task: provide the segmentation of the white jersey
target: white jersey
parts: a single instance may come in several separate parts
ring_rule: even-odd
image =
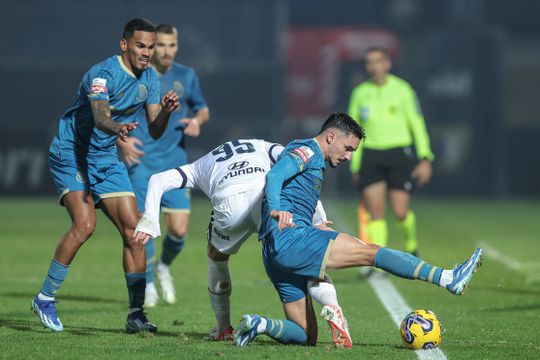
[[[258,195],[262,196],[266,175],[276,161],[283,149],[282,145],[270,143],[263,140],[253,139],[233,140],[226,142],[193,163],[152,175],[148,185],[144,214],[137,226],[137,231],[142,231],[154,237],[161,235],[159,224],[159,208],[161,198],[164,192],[177,188],[196,188],[202,190],[210,199],[214,207],[233,195],[245,192],[258,193],[253,201],[257,201]],[[254,204],[246,204],[245,208],[250,208]]]
[[[187,179],[186,188],[197,188],[203,191],[213,203],[232,195],[255,189],[262,189],[265,184],[265,177],[277,159],[282,150],[283,146],[256,139],[247,139],[228,141],[193,163],[179,169],[184,172]]]

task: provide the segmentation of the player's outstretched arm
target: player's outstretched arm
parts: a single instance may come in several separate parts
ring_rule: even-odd
[[[301,171],[297,162],[289,156],[283,156],[278,160],[276,164],[266,176],[265,192],[267,197],[271,217],[278,221],[278,229],[283,229],[287,227],[291,227],[295,225],[292,218],[292,214],[286,211],[281,211],[281,206],[280,197],[283,183]]]
[[[134,122],[128,124],[124,124],[113,121],[111,117],[110,106],[108,100],[94,100],[90,102],[93,115],[95,126],[99,129],[110,135],[118,135],[119,139],[123,141],[126,141],[129,132],[137,127],[138,123]]]
[[[180,106],[178,96],[171,90],[165,94],[161,100],[161,104],[146,104],[146,115],[149,133],[153,139],[157,139],[161,137],[167,126],[170,114]]]
[[[152,237],[156,237],[161,235],[159,221],[161,199],[164,193],[170,190],[178,188],[185,188],[188,183],[186,173],[180,168],[169,170],[152,175],[148,184],[147,193],[145,201],[145,211],[138,223],[134,233],[134,239],[144,244]]]

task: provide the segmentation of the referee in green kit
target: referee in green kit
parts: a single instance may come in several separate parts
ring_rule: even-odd
[[[356,87],[352,92],[349,105],[349,115],[357,121],[366,131],[366,139],[353,155],[350,165],[353,181],[361,194],[361,200],[369,214],[369,221],[367,226],[370,242],[386,247],[388,234],[385,212],[386,197],[388,192],[393,212],[406,239],[405,250],[413,254],[417,254],[416,220],[415,215],[409,208],[410,194],[415,185],[422,186],[430,180],[432,172],[431,162],[435,159],[430,148],[430,142],[423,117],[414,91],[407,82],[389,73],[391,66],[391,61],[386,48],[374,47],[366,50],[365,63],[369,79]]]

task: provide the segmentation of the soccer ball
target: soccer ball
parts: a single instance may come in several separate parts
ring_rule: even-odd
[[[404,344],[408,348],[416,350],[423,349],[431,349],[439,346],[442,341],[442,335],[444,328],[436,315],[432,311],[420,309],[409,313],[403,320],[400,327],[400,334]]]

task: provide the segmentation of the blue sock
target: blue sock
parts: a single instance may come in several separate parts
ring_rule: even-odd
[[[54,298],[57,292],[62,284],[68,273],[69,269],[69,265],[64,265],[58,262],[54,259],[52,259],[48,272],[47,276],[40,290],[41,294]]]
[[[146,278],[146,274],[143,272],[139,273],[125,273],[125,276],[128,290],[129,298],[129,308],[142,308],[144,303],[145,298]]]
[[[387,248],[381,248],[377,253],[375,257],[374,266],[392,274],[407,279],[417,279],[439,285],[442,269],[427,263],[411,254]]]
[[[155,242],[154,238],[152,238],[145,244],[146,254],[146,284],[153,283],[156,266],[155,247]]]
[[[289,320],[276,320],[267,318],[267,323],[266,327],[265,334],[277,341],[283,344],[293,344],[306,345],[307,341],[307,334],[302,327],[295,323]]]
[[[170,234],[167,234],[163,242],[163,247],[161,256],[160,261],[169,266],[176,257],[182,250],[184,246],[184,238],[179,238],[174,236]]]

